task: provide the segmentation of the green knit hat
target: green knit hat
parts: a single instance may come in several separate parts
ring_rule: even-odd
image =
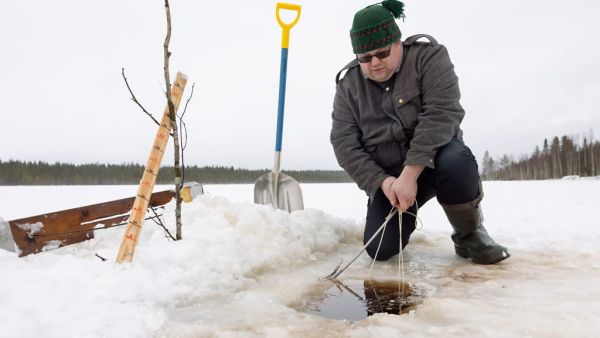
[[[404,18],[403,9],[404,11],[404,4],[396,0],[386,0],[382,2],[368,6],[357,12],[354,17],[350,34],[353,50],[355,54],[368,52],[388,45],[395,41],[401,37],[401,33],[399,28],[395,21],[395,18]]]

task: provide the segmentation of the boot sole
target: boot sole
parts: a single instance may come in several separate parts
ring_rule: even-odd
[[[506,259],[510,257],[510,254],[506,251],[502,251],[502,254],[493,256],[494,257],[483,258],[473,254],[468,248],[463,248],[455,246],[455,253],[459,256],[466,259],[470,258],[473,262],[477,264],[488,265],[497,263]]]

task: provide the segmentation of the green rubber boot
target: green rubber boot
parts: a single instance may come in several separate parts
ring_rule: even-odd
[[[451,237],[455,245],[455,251],[458,256],[465,258],[470,258],[474,263],[481,264],[494,264],[510,257],[507,248],[495,242],[490,236],[482,224],[483,218],[479,203],[482,197],[478,197],[477,199],[471,202],[450,205],[442,204],[444,210],[454,230]]]

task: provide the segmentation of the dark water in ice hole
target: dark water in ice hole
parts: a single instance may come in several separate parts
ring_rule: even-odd
[[[304,297],[303,304],[294,307],[301,311],[331,319],[358,321],[376,313],[384,313],[400,315],[416,309],[417,304],[422,303],[424,293],[406,283],[397,280],[379,281],[370,279],[368,280],[353,280],[342,282],[336,280],[332,281],[322,281]]]

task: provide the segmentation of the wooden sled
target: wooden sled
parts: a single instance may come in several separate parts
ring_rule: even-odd
[[[49,250],[85,241],[94,237],[94,230],[103,229],[125,225],[134,203],[135,197],[121,199],[28,217],[9,221],[3,226],[0,218],[0,249],[12,251],[16,250],[20,257]],[[175,193],[172,189],[153,193],[151,196],[148,208],[155,208],[165,205],[175,197]],[[189,202],[198,195],[203,194],[203,188],[199,183],[185,183],[181,193],[184,202]],[[158,218],[158,214],[150,213],[149,219]]]

